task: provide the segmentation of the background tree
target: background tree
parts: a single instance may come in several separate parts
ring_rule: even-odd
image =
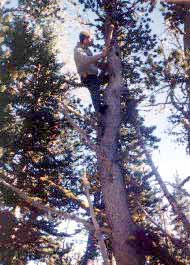
[[[56,56],[53,51],[54,39],[51,29],[47,27],[49,21],[46,16],[56,14],[55,2],[51,10],[47,8],[51,4],[41,5],[35,2],[23,2],[14,10],[2,10],[2,38],[1,47],[2,51],[1,70],[1,96],[3,100],[1,115],[1,178],[9,183],[13,183],[19,190],[24,190],[32,199],[60,208],[65,207],[68,211],[79,206],[67,204],[69,197],[66,187],[72,182],[76,188],[79,184],[74,176],[68,179],[67,176],[73,175],[71,164],[75,159],[71,154],[72,147],[62,142],[62,138],[66,133],[72,140],[72,131],[64,121],[60,118],[59,107],[60,98],[64,95],[63,81],[60,75],[60,66],[56,61]],[[63,256],[68,250],[62,246],[63,242],[56,242],[53,237],[61,238],[67,235],[56,230],[59,220],[54,221],[44,213],[32,207],[18,197],[10,190],[2,186],[1,195],[3,203],[1,215],[3,224],[1,228],[6,237],[1,237],[1,259],[5,264],[23,262],[29,259],[44,259],[54,254]],[[10,220],[7,233],[4,225]],[[24,10],[31,10],[27,16]],[[63,181],[65,189],[61,189]],[[29,7],[33,3],[33,10]],[[9,210],[4,210],[5,205]],[[42,26],[39,29],[39,22]]]
[[[187,145],[187,152],[189,152],[189,85],[189,50],[190,36],[189,31],[190,14],[189,16],[190,5],[185,1],[181,1],[181,3],[172,3],[170,4],[162,3],[162,13],[164,18],[167,23],[167,28],[171,41],[172,45],[168,52],[164,52],[164,57],[163,61],[164,65],[164,71],[162,71],[163,77],[160,79],[166,84],[167,102],[171,103],[173,107],[172,114],[170,118],[172,123],[176,128],[172,132],[178,140],[180,142]],[[161,48],[161,53],[163,52]]]

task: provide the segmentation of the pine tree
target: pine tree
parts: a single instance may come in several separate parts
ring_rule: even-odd
[[[62,87],[63,81],[60,75],[60,66],[56,61],[56,56],[52,51],[53,37],[49,28],[44,24],[41,36],[37,34],[34,20],[28,20],[16,10],[6,10],[2,17],[2,33],[3,39],[1,45],[2,52],[1,69],[1,96],[3,100],[1,106],[1,146],[2,150],[1,161],[1,178],[8,183],[13,183],[15,188],[25,191],[32,199],[57,208],[71,211],[79,206],[70,204],[69,197],[65,191],[71,181],[75,190],[79,184],[76,178],[70,179],[73,172],[71,164],[75,159],[71,154],[72,146],[63,143],[59,140],[68,133],[68,138],[73,139],[72,130],[60,116],[59,109],[60,98],[64,95],[65,91]],[[1,261],[7,264],[13,264],[30,259],[44,259],[54,254],[63,256],[68,250],[63,248],[62,241],[56,242],[52,236],[64,238],[66,234],[57,232],[56,227],[60,220],[53,221],[44,213],[21,199],[14,192],[1,185],[1,197],[4,204],[9,210],[2,208],[1,215],[3,224],[1,228],[6,237],[1,237]],[[32,9],[33,13],[40,12],[39,8],[47,8],[34,1],[35,5],[39,6]],[[31,14],[34,18],[41,19],[35,14]],[[20,8],[27,8],[26,2]],[[5,225],[8,221],[8,230],[5,230]],[[41,23],[46,18],[45,11]],[[65,189],[60,189],[65,182]],[[52,12],[56,12],[55,7]],[[32,1],[27,3],[31,5]]]

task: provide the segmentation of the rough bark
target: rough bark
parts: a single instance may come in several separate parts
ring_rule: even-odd
[[[186,16],[185,14],[184,21],[184,34],[185,32],[184,37],[184,50],[190,50],[190,11],[188,9],[190,8],[190,4],[185,6],[187,7],[187,9]]]
[[[188,79],[190,78],[190,73],[189,75],[190,67],[190,4],[188,4],[187,6],[186,4],[187,10],[184,19],[184,48],[186,59],[188,63],[188,67],[187,72],[189,78]],[[188,101],[187,118],[189,122],[190,120],[190,80],[186,81],[186,89],[187,93]],[[188,147],[188,151],[190,154],[190,130],[188,127],[187,131]]]
[[[104,197],[105,208],[108,221],[112,231],[112,238],[111,238],[114,255],[116,259],[117,265],[140,265],[144,264],[144,257],[136,252],[135,248],[131,247],[129,243],[130,237],[133,233],[135,227],[130,216],[129,207],[127,200],[125,185],[120,166],[119,165],[117,148],[118,146],[119,133],[121,121],[120,102],[122,82],[121,71],[121,65],[117,43],[112,45],[112,50],[109,56],[108,62],[110,78],[110,82],[105,94],[105,101],[108,106],[108,108],[104,117],[104,133],[100,142],[102,153],[98,158],[99,171],[101,184]],[[102,154],[106,157],[102,160]]]

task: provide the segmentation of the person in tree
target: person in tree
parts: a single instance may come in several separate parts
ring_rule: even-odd
[[[86,31],[82,31],[79,36],[79,41],[76,46],[74,50],[74,58],[76,65],[78,73],[81,79],[81,81],[88,89],[91,95],[93,105],[96,112],[104,113],[107,107],[108,106],[103,103],[103,99],[101,96],[100,89],[101,85],[106,84],[108,81],[108,76],[107,76],[102,72],[100,70],[101,61],[105,61],[104,60],[107,55],[107,50],[105,47],[100,54],[93,55],[89,47],[93,45],[93,39],[90,33]]]

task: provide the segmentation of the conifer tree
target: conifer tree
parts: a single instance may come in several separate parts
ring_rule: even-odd
[[[56,8],[48,9],[49,5],[40,5],[37,1],[22,2],[15,10],[2,10],[1,55],[2,55],[1,66],[1,113],[1,179],[9,183],[13,183],[16,188],[27,193],[34,200],[69,211],[73,209],[72,202],[69,206],[70,201],[66,188],[71,181],[75,187],[79,184],[69,177],[73,172],[71,164],[75,159],[71,154],[71,148],[68,144],[60,143],[60,139],[67,134],[72,139],[72,131],[60,116],[59,107],[60,98],[64,95],[63,81],[60,75],[60,66],[56,61],[56,55],[52,52],[53,38],[52,33],[48,27],[47,14],[44,10],[56,14]],[[62,245],[64,241],[57,242],[53,239],[53,235],[63,239],[67,235],[56,230],[59,220],[54,221],[48,218],[46,213],[30,205],[17,196],[14,192],[1,185],[1,196],[3,203],[1,215],[2,221],[1,231],[5,236],[1,238],[1,261],[7,264],[18,264],[18,262],[25,262],[29,259],[45,259],[53,255],[64,256],[65,251]],[[43,25],[40,36],[37,31],[36,20]],[[25,15],[24,10],[32,10],[29,18]],[[8,221],[8,230],[4,229]],[[33,3],[33,9],[28,7]],[[39,13],[43,15],[40,21]],[[61,189],[63,182],[65,189]],[[74,209],[79,208],[75,204]],[[8,210],[3,209],[8,206]]]

